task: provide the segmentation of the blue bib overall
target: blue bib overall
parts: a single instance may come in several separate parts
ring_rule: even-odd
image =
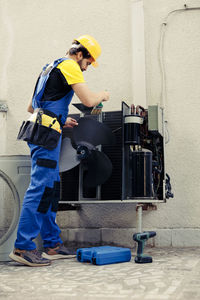
[[[28,143],[31,154],[31,179],[29,187],[25,195],[18,228],[17,237],[15,244],[15,248],[26,250],[33,250],[37,247],[32,240],[36,238],[39,232],[43,241],[43,247],[54,247],[56,243],[63,243],[59,236],[61,231],[55,221],[60,195],[59,157],[61,142],[61,135],[57,147],[52,150],[46,149],[40,146]],[[66,120],[68,112],[68,108],[74,93],[73,89],[60,99],[55,101],[41,101],[43,95],[47,80],[52,69],[56,67],[59,63],[68,58],[63,58],[55,61],[49,71],[47,71],[49,66],[45,66],[37,84],[33,98],[32,103],[33,108],[43,108],[57,115],[62,124],[64,124]]]

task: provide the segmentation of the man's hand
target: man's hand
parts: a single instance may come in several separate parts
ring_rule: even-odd
[[[105,91],[101,92],[104,93],[103,100],[101,101],[108,101],[110,96],[109,92]]]
[[[64,124],[63,128],[73,128],[73,127],[78,125],[77,121],[74,119],[70,117],[69,116],[66,120],[65,125]]]

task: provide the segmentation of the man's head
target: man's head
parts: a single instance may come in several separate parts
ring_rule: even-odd
[[[74,40],[68,52],[69,55],[74,57],[79,65],[82,71],[86,71],[88,66],[92,63],[93,60],[90,54],[85,47],[81,45],[78,41]]]
[[[74,57],[80,66],[80,67],[82,71],[86,71],[88,66],[91,64],[95,67],[99,65],[96,61],[96,60],[99,56],[101,53],[101,48],[97,41],[91,36],[89,35],[83,35],[73,41],[71,46],[67,54]]]

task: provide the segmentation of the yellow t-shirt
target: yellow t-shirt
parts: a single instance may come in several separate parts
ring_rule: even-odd
[[[67,59],[60,63],[57,67],[61,72],[65,78],[67,82],[69,85],[78,83],[82,83],[85,82],[82,71],[81,70],[79,64],[75,61],[71,59]]]

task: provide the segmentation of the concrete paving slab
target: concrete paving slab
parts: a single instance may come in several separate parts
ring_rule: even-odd
[[[75,259],[77,258],[53,261],[51,266],[33,268],[20,265],[14,262],[0,263],[0,299],[28,299],[41,300],[45,299],[54,300],[62,299],[71,300],[133,300],[151,300],[149,299],[158,300],[177,300],[200,299],[200,248],[170,248],[162,249],[145,247],[145,253],[153,257],[153,263],[147,264],[137,264],[134,262],[135,250],[130,262],[109,265],[97,266],[87,263],[80,263]]]

